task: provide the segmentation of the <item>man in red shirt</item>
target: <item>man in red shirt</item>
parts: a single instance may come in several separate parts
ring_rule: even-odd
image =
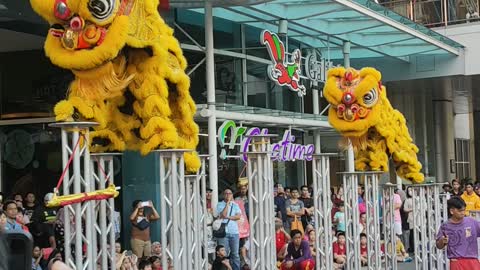
[[[343,266],[345,264],[346,260],[346,250],[345,241],[346,243],[345,233],[341,232],[340,231],[337,235],[337,241],[333,244],[334,262],[338,264],[339,266]]]

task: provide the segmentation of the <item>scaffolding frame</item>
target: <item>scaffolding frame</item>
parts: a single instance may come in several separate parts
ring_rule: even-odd
[[[62,161],[65,174],[62,185],[62,191],[63,195],[76,194],[90,192],[94,190],[90,173],[89,128],[97,125],[97,123],[91,122],[60,122],[49,125],[55,127],[61,128],[62,154]],[[64,241],[65,261],[68,266],[75,270],[93,270],[97,267],[93,248],[88,248],[84,257],[83,248],[84,244],[88,247],[94,245],[93,232],[93,225],[95,220],[94,213],[94,201],[84,201],[86,202],[72,204],[64,207]],[[73,258],[71,248],[73,244],[75,252]],[[70,215],[73,216],[74,223],[71,225]],[[85,222],[85,230],[82,229],[83,222]]]
[[[160,191],[161,221],[162,269],[168,269],[169,265],[168,260],[171,259],[171,266],[177,270],[190,270],[188,261],[190,260],[189,253],[187,223],[187,214],[186,183],[185,174],[184,153],[192,150],[174,149],[168,150],[155,150],[154,152],[158,154],[159,160]]]
[[[333,250],[332,246],[333,242],[332,232],[332,219],[331,214],[333,205],[332,203],[330,189],[330,157],[339,156],[335,153],[327,153],[323,154],[317,154],[313,155],[312,164],[313,186],[313,193],[315,212],[314,210],[315,230],[316,236],[315,247],[317,255],[315,258],[316,262],[316,269],[323,270],[329,270],[333,269]]]
[[[185,176],[188,181],[185,181],[186,187],[186,194],[185,195],[188,200],[186,205],[187,225],[186,223],[188,236],[186,245],[189,253],[188,256],[192,258],[187,267],[189,269],[202,270],[208,270],[208,251],[207,226],[207,221],[206,217],[207,213],[206,188],[206,161],[209,155],[200,155],[201,163],[201,169],[194,175],[189,175]]]
[[[380,225],[380,220],[379,177],[383,172],[366,172],[363,174],[364,178],[364,187],[365,189],[364,198],[366,205],[366,225],[367,245],[368,267],[369,270],[378,270],[382,269],[380,247],[381,239],[380,234],[381,230]]]
[[[346,263],[346,269],[353,270],[357,270],[362,269],[360,255],[360,232],[357,225],[360,224],[360,213],[358,199],[358,190],[360,182],[364,183],[365,194],[364,198],[366,209],[367,254],[368,262],[368,269],[377,270],[382,269],[382,265],[380,253],[380,212],[379,189],[378,182],[379,176],[384,172],[341,172],[345,194],[344,206],[345,208],[345,220],[346,230],[345,234],[346,240],[346,250],[347,254]]]
[[[250,266],[252,270],[276,270],[276,251],[274,243],[275,241],[275,224],[274,201],[273,193],[274,189],[273,172],[273,164],[270,155],[270,139],[277,136],[276,135],[255,135],[249,136],[251,142],[249,146],[250,150],[247,153],[247,176],[249,184],[248,194],[249,198],[250,246],[250,258],[251,264]]]
[[[414,226],[413,230],[414,234],[415,252],[415,263],[416,269],[420,269],[443,270],[448,269],[448,261],[445,250],[440,250],[436,248],[436,238],[437,232],[441,224],[448,219],[447,211],[446,207],[447,195],[442,195],[441,201],[440,189],[444,183],[432,183],[430,184],[423,184],[411,185],[414,201],[413,206]]]
[[[106,200],[95,201],[94,216],[95,216],[94,223],[93,245],[92,245],[94,257],[98,263],[99,261],[102,269],[108,269],[109,263],[112,267],[116,265],[115,246],[115,235],[114,214],[115,210],[114,205],[114,199],[113,197]],[[91,184],[94,188],[99,190],[104,189],[109,185],[114,183],[114,177],[115,173],[114,166],[114,157],[122,155],[119,153],[95,153],[91,155]],[[99,237],[101,241],[97,241]]]
[[[395,190],[397,187],[397,185],[390,183],[385,183],[383,190],[382,202],[383,206],[383,226],[384,244],[385,250],[384,254],[385,260],[385,269],[397,270],[398,268],[396,256],[396,236],[395,231],[394,198]]]

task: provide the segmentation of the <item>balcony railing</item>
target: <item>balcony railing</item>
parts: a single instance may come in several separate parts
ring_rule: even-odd
[[[399,14],[404,16],[417,23],[422,24],[428,27],[435,27],[472,22],[475,21],[480,21],[479,0],[401,0],[391,1],[379,0],[381,5],[394,11]]]

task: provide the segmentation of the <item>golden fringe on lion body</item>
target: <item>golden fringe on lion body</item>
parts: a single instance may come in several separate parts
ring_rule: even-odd
[[[187,64],[178,41],[173,34],[173,30],[163,21],[157,10],[159,0],[118,0],[109,18],[98,21],[88,8],[88,0],[70,0],[66,2],[74,16],[80,16],[84,22],[89,24],[90,29],[108,29],[101,43],[89,49],[67,49],[59,37],[49,34],[45,43],[45,53],[55,65],[71,70],[75,75],[75,79],[70,86],[67,99],[59,102],[54,109],[57,121],[87,120],[100,123],[91,134],[91,151],[109,151],[138,150],[143,154],[147,154],[156,149],[179,148],[193,150],[185,155],[185,161],[188,172],[196,172],[200,166],[199,156],[194,151],[198,143],[199,128],[193,120],[196,109],[195,104],[189,93],[190,80],[185,71]],[[30,0],[33,9],[52,25],[60,23],[54,13],[55,0]],[[127,90],[133,96],[133,100],[125,98]],[[124,113],[125,106],[130,112]],[[105,141],[109,144],[100,143]],[[65,31],[69,30],[67,25]]]

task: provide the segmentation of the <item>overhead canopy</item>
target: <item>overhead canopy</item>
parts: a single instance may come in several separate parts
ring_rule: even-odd
[[[288,20],[288,36],[312,47],[327,51],[332,59],[338,59],[342,58],[343,41],[351,41],[351,58],[389,57],[408,62],[411,56],[422,55],[442,54],[459,55],[462,45],[436,32],[414,22],[370,0],[285,0],[263,1],[243,1],[244,5],[238,5],[240,1],[223,1],[219,0],[213,14],[217,17],[263,29],[278,32],[279,20]],[[203,1],[183,0],[187,2],[203,3]],[[194,11],[203,13],[204,9],[194,9]],[[172,2],[182,2],[182,0],[177,0]],[[234,3],[230,6],[226,3]]]

